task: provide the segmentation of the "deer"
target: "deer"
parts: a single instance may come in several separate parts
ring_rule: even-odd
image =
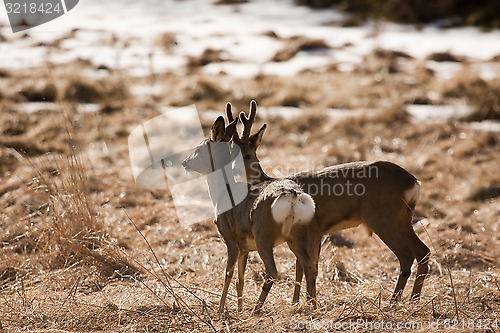
[[[404,289],[411,274],[411,268],[415,259],[417,263],[416,277],[410,299],[417,301],[420,297],[424,282],[429,270],[428,265],[430,250],[414,232],[412,224],[413,212],[419,198],[420,184],[416,177],[397,164],[387,161],[378,161],[372,162],[361,161],[329,166],[320,170],[309,171],[288,175],[286,178],[299,184],[305,191],[311,195],[316,205],[315,216],[309,227],[315,230],[310,255],[318,271],[318,263],[321,247],[321,237],[327,234],[358,226],[362,224],[368,229],[370,235],[374,232],[398,258],[400,271],[391,300],[392,305],[401,299]],[[261,143],[267,124],[263,124],[259,130],[250,136],[251,128],[255,120],[257,104],[252,99],[248,117],[242,111],[238,117],[243,124],[243,131],[241,136],[236,133],[232,139],[242,152],[247,181],[250,185],[274,180],[264,172],[256,152]],[[292,303],[298,303],[304,268],[297,259],[295,285]],[[230,122],[234,120],[229,102],[226,106],[226,116]]]
[[[303,191],[297,183],[289,179],[265,181],[254,185],[236,182],[231,166],[234,155],[229,144],[236,131],[237,119],[225,126],[224,117],[218,117],[212,126],[209,139],[205,140],[187,157],[181,163],[186,171],[199,173],[206,176],[209,193],[215,212],[215,223],[227,247],[227,259],[223,289],[219,305],[218,313],[223,313],[228,292],[236,263],[238,267],[238,279],[236,285],[238,301],[238,312],[242,312],[243,300],[244,276],[249,252],[257,250],[265,266],[265,279],[254,312],[259,312],[278,274],[273,253],[273,247],[286,242],[303,269],[307,283],[307,291],[310,299],[316,299],[315,283],[317,272],[310,256],[310,239],[313,238],[309,225],[314,218],[315,204],[311,196]],[[232,201],[236,193],[243,193],[249,193],[241,198],[240,202]],[[229,195],[231,200],[230,207],[226,203]]]

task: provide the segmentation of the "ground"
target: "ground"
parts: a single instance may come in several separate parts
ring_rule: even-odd
[[[499,142],[498,129],[500,86],[499,77],[481,78],[479,67],[488,65],[498,72],[498,57],[486,61],[461,58],[452,54],[436,54],[426,60],[388,50],[378,49],[347,73],[331,65],[300,72],[292,77],[263,74],[243,79],[222,73],[208,74],[203,66],[220,60],[213,50],[189,61],[182,76],[168,71],[138,76],[83,60],[18,69],[2,64],[0,80],[0,332],[58,332],[62,331],[143,332],[211,332],[320,332],[340,330],[377,331],[418,330],[497,332],[500,328],[500,205]],[[251,253],[246,275],[244,312],[236,312],[235,284],[231,285],[226,312],[220,317],[216,311],[222,287],[226,255],[224,243],[211,220],[185,227],[179,224],[169,189],[147,190],[135,184],[129,161],[127,137],[135,127],[159,114],[164,106],[197,105],[206,134],[214,119],[212,111],[222,114],[228,100],[236,110],[246,110],[251,99],[260,103],[256,127],[266,121],[269,125],[258,153],[266,172],[277,176],[356,160],[390,160],[402,166],[422,181],[420,199],[416,207],[415,233],[431,248],[430,270],[420,302],[410,303],[408,286],[401,302],[392,306],[389,301],[398,273],[398,260],[377,237],[360,227],[324,237],[317,284],[320,307],[314,311],[306,304],[304,293],[298,306],[291,305],[294,273],[294,256],[284,245],[274,249],[280,275],[259,315],[251,313],[263,281],[263,265],[257,254]],[[407,111],[414,105],[466,105],[472,113],[459,117],[419,120]],[[279,54],[280,62],[323,44],[305,39],[287,44]],[[443,60],[458,66],[450,77],[443,78],[429,67]],[[299,108],[300,116],[290,116],[273,110],[280,106]],[[340,109],[341,116],[331,116],[331,108]]]

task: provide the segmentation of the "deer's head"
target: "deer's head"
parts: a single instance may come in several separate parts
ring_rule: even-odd
[[[182,165],[186,171],[193,171],[201,174],[206,175],[227,165],[232,162],[232,152],[230,146],[231,145],[230,140],[233,138],[238,120],[232,121],[226,128],[223,116],[219,116],[213,124],[211,129],[210,138],[203,141],[199,144],[191,154],[182,161]]]
[[[251,128],[255,120],[257,104],[253,99],[250,104],[250,109],[249,114],[247,117],[243,111],[235,119],[233,116],[230,103],[227,103],[226,108],[226,115],[230,124],[239,120],[243,123],[243,130],[241,136],[239,136],[236,130],[231,140],[237,145],[238,145],[242,155],[245,167],[245,171],[247,178],[247,182],[254,183],[265,180],[269,178],[262,170],[257,154],[257,150],[261,143],[263,135],[267,127],[267,124],[262,125],[260,129],[251,135]]]

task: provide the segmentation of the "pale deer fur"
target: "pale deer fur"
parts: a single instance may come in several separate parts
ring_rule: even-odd
[[[301,240],[308,234],[308,227],[314,215],[315,206],[312,198],[302,190],[298,184],[291,180],[275,180],[252,185],[245,183],[237,183],[227,166],[231,164],[231,153],[228,145],[217,145],[217,143],[229,141],[234,133],[237,121],[234,121],[225,128],[223,118],[219,117],[214,123],[211,133],[211,139],[201,143],[190,156],[181,163],[187,171],[194,171],[207,176],[207,180],[210,196],[215,208],[216,221],[217,227],[227,246],[227,263],[223,291],[219,306],[219,312],[223,312],[229,286],[236,263],[238,261],[238,281],[236,286],[238,298],[238,311],[242,311],[242,296],[244,281],[244,275],[249,251],[257,250],[265,265],[266,277],[255,311],[260,310],[277,275],[277,271],[273,253],[273,247],[286,241],[301,263],[305,268],[306,281],[316,281],[314,265],[307,255],[307,244]],[[248,195],[231,209],[225,211],[220,209],[220,198],[226,195],[228,188],[234,190],[243,188],[248,191]],[[225,184],[213,173],[216,169],[224,172]],[[308,291],[311,298],[315,298],[315,289],[311,287]]]
[[[296,224],[308,224],[313,218],[315,205],[311,196],[307,194],[303,193],[298,194],[294,193],[285,193],[287,194],[282,194],[275,199],[271,205],[273,219],[278,223],[282,223],[282,234],[287,237],[290,233],[292,226]]]
[[[370,232],[376,233],[398,258],[400,265],[400,273],[391,301],[399,300],[410,275],[412,263],[416,259],[418,265],[415,282],[411,295],[411,299],[418,299],[427,273],[430,251],[414,232],[412,225],[413,210],[419,197],[420,183],[412,174],[394,163],[383,161],[376,162],[357,162],[331,166],[321,170],[298,173],[286,177],[297,183],[312,196],[316,205],[315,217],[310,225],[309,235],[312,246],[310,254],[317,268],[319,256],[321,237],[326,234],[364,224]],[[238,117],[244,123],[243,136],[234,135],[233,140],[240,148],[244,157],[247,180],[251,185],[272,180],[263,170],[256,153],[267,125],[265,124],[254,134],[250,136],[251,127],[255,119],[256,103],[252,100],[248,117],[242,112]],[[303,270],[298,260],[296,266],[296,281],[293,302],[298,302]],[[349,186],[363,187],[364,192],[352,195],[332,193],[331,188],[345,188]],[[227,104],[226,113],[229,121],[233,120],[230,103]],[[370,175],[365,178],[360,175]]]

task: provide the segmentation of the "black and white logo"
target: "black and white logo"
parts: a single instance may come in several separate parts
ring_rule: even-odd
[[[65,14],[76,6],[79,0],[4,0],[4,3],[12,30],[14,33],[32,28],[53,20]]]

